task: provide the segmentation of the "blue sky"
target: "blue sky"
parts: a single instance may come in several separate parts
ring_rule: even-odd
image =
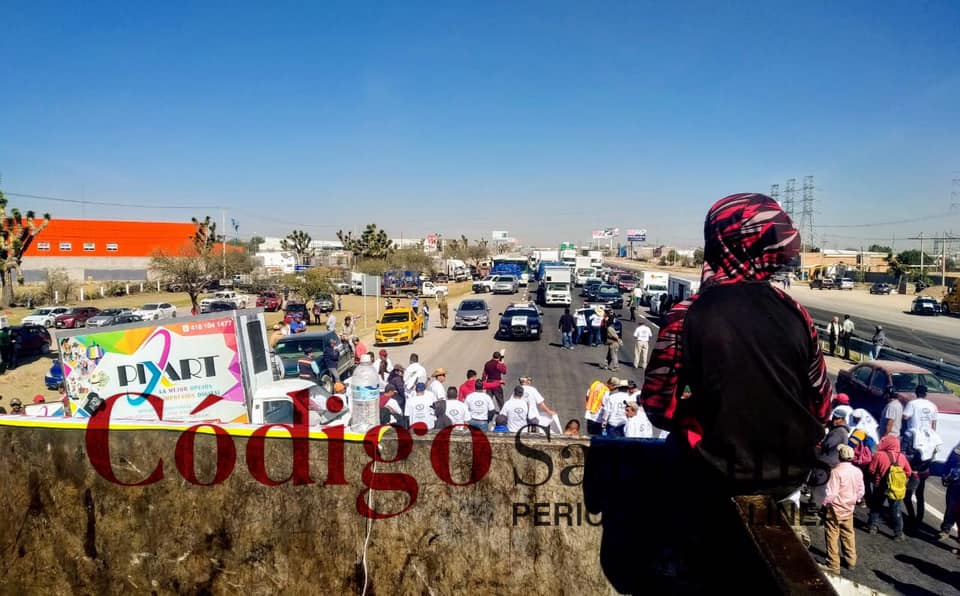
[[[196,206],[186,210],[85,206],[86,217],[183,220],[222,204],[240,223],[240,234],[282,235],[299,226],[319,239],[373,221],[397,237],[434,233],[480,237],[502,228],[532,245],[583,239],[596,227],[647,228],[651,240],[694,246],[699,241],[704,213],[715,200],[734,192],[768,192],[772,184],[813,174],[817,188],[816,223],[835,226],[931,217],[922,221],[864,228],[815,228],[831,247],[856,246],[890,238],[906,248],[906,236],[960,229],[960,214],[949,214],[952,179],[960,176],[960,2],[691,2],[371,3],[152,3],[22,3],[5,6],[0,103],[0,170],[6,192],[123,203]],[[79,218],[79,205],[10,197],[14,205]]]

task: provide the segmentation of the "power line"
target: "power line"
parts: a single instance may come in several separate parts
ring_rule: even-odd
[[[71,199],[12,192],[6,192],[5,194],[15,197],[43,200],[65,203],[98,205],[103,206],[144,208],[165,209],[225,209],[225,207],[219,206],[195,205],[176,205],[127,203],[95,201]]]
[[[882,222],[877,222],[857,224],[821,224],[816,227],[821,228],[859,228],[874,227],[912,223],[953,216],[957,216],[957,212],[946,212],[942,213],[907,219],[899,220],[893,220]]]

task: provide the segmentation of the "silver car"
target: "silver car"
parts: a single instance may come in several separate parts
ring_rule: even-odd
[[[519,283],[517,278],[512,275],[499,275],[494,277],[492,289],[492,293],[497,294],[516,294],[519,290]]]
[[[132,314],[132,309],[128,308],[112,308],[102,310],[98,315],[90,318],[86,323],[88,327],[95,327],[108,326],[115,323],[114,322],[115,317],[122,314]]]
[[[485,300],[479,299],[468,299],[460,302],[455,313],[453,325],[453,329],[472,328],[479,328],[488,329],[490,324],[489,319],[489,313],[490,309]]]

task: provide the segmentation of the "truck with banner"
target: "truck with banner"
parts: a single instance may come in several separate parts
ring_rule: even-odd
[[[346,422],[348,415],[346,407],[339,412],[326,412],[326,396],[318,385],[306,379],[275,379],[275,367],[270,355],[262,311],[242,310],[155,321],[145,321],[109,327],[56,330],[55,334],[71,416],[89,417],[109,399],[116,396],[111,413],[112,419],[189,422],[249,423],[258,424],[293,421],[294,398],[308,399],[315,423]]]

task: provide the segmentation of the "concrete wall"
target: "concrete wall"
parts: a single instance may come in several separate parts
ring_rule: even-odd
[[[64,269],[72,280],[79,282],[86,281],[90,278],[94,281],[137,281],[150,279],[149,274],[150,257],[98,257],[94,256],[48,257],[29,256],[24,257],[22,266],[25,282],[37,282],[46,280],[46,269]]]
[[[156,430],[112,431],[110,438],[111,459],[119,479],[129,482],[146,477],[162,456],[166,478],[146,487],[123,487],[104,480],[90,465],[83,430],[9,427],[0,417],[0,502],[4,503],[6,523],[0,524],[0,593],[131,593],[361,593],[365,550],[369,594],[516,594],[606,594],[633,591],[652,584],[639,571],[637,547],[654,539],[642,532],[657,511],[631,511],[637,492],[663,490],[636,461],[637,453],[620,449],[596,469],[605,497],[592,499],[603,520],[586,512],[583,486],[585,450],[567,440],[529,441],[555,467],[548,480],[546,463],[518,451],[512,439],[493,438],[490,472],[474,486],[451,486],[439,480],[431,462],[432,437],[416,439],[409,457],[397,464],[379,463],[376,472],[406,473],[415,478],[419,490],[415,506],[395,518],[370,521],[358,514],[358,504],[364,502],[362,474],[370,459],[359,443],[345,445],[345,485],[326,485],[329,443],[311,440],[309,469],[316,484],[267,486],[253,479],[244,460],[250,440],[235,436],[237,467],[222,484],[205,488],[188,484],[177,474],[174,453],[180,433]],[[770,588],[731,527],[721,521],[704,530],[722,536],[726,550],[738,551],[738,586],[755,584]],[[285,439],[268,439],[264,466],[274,480],[290,475],[291,443]],[[198,436],[196,473],[203,481],[213,477],[216,464],[214,438]],[[470,443],[457,438],[450,445],[452,477],[459,482],[469,478]],[[407,497],[396,490],[378,490],[370,497],[374,510],[399,511]],[[694,574],[694,592],[719,580],[715,574]],[[607,509],[615,502],[628,504],[619,514]],[[385,458],[393,455],[396,445],[386,445]]]

